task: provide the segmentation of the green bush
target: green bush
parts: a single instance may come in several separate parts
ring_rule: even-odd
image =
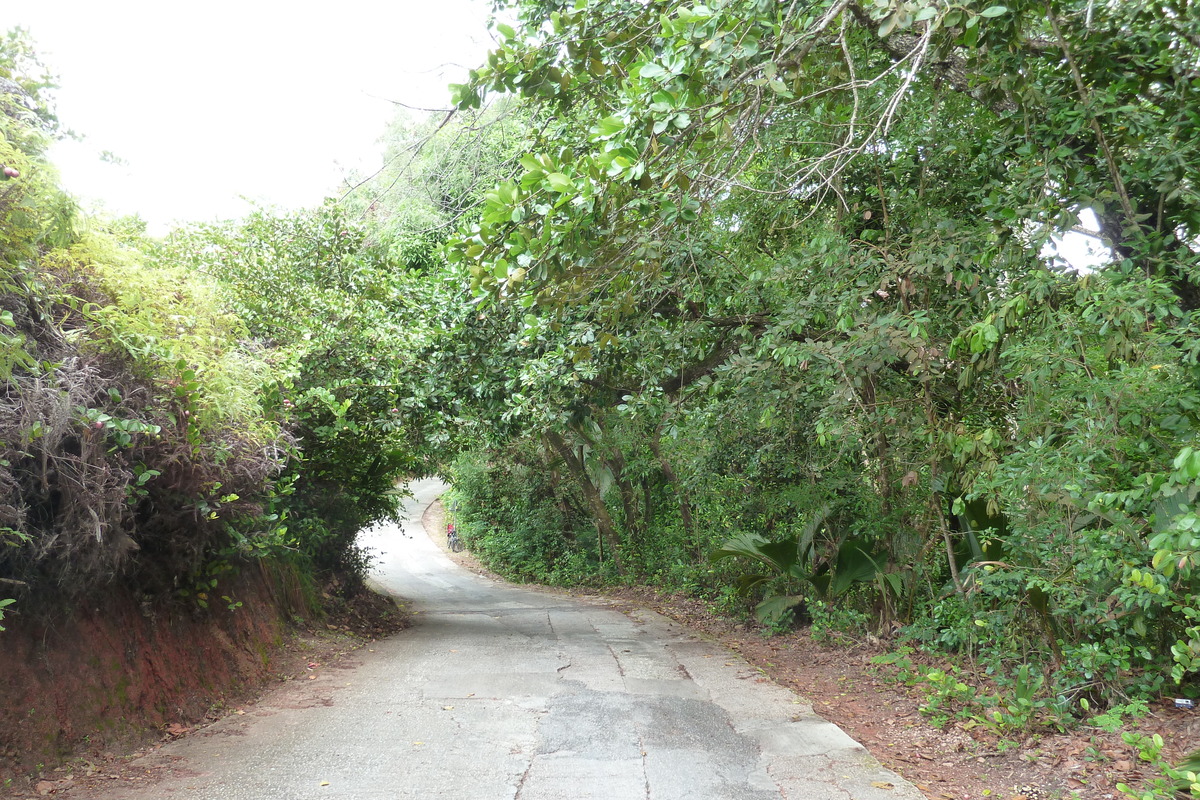
[[[603,573],[595,546],[595,533],[587,530],[587,519],[570,511],[579,501],[563,493],[564,487],[554,483],[553,474],[533,447],[517,448],[507,453],[508,460],[500,460],[495,453],[469,452],[460,455],[449,468],[460,534],[469,547],[492,569],[512,579],[558,585],[569,585],[597,580]]]

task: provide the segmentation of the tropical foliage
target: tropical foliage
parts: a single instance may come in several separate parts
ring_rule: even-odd
[[[125,221],[81,220],[41,157],[55,127],[28,76],[9,89],[2,159],[21,175],[0,185],[0,229],[5,255],[0,374],[10,401],[0,426],[5,577],[63,583],[55,563],[98,563],[97,576],[139,576],[138,565],[170,563],[173,576],[236,553],[300,551],[316,568],[362,571],[355,531],[393,513],[397,478],[440,470],[454,480],[462,538],[493,567],[513,577],[557,583],[643,582],[700,595],[728,610],[750,610],[778,630],[809,613],[865,622],[874,632],[961,654],[1062,710],[1194,683],[1200,664],[1200,467],[1197,311],[1200,307],[1200,18],[1188,2],[834,0],[789,4],[530,0],[501,10],[496,50],[454,93],[457,112],[423,122],[401,117],[386,133],[387,165],[321,208],[183,229],[156,243]],[[40,74],[12,61],[7,74]]]
[[[77,603],[119,581],[149,602],[176,601],[207,606],[221,576],[250,558],[293,559],[302,568],[355,583],[365,574],[366,558],[354,542],[361,527],[395,516],[398,477],[420,471],[429,451],[412,409],[433,404],[417,390],[434,382],[403,354],[425,348],[424,301],[433,293],[378,249],[345,209],[331,206],[286,216],[262,211],[241,222],[188,228],[156,242],[137,219],[85,218],[61,189],[44,153],[58,127],[42,93],[49,84],[28,42],[17,32],[4,50],[0,154],[5,170],[0,189],[0,376],[5,397],[0,417],[0,609],[30,613],[62,607],[63,595]]]
[[[592,565],[583,573],[653,580],[726,598],[739,580],[775,619],[805,598],[829,598],[870,612],[877,627],[986,659],[999,673],[1036,663],[1062,697],[1115,697],[1187,678],[1200,663],[1195,573],[1197,306],[1200,199],[1195,182],[1197,73],[1200,39],[1195,15],[1172,3],[837,1],[782,6],[749,0],[700,5],[613,2],[521,2],[488,62],[454,91],[461,109],[479,107],[495,92],[517,96],[529,119],[527,152],[485,198],[478,221],[448,248],[475,294],[480,321],[500,329],[487,338],[489,370],[467,379],[508,436],[472,461],[543,509],[590,519],[596,536],[584,544],[573,521],[536,556]],[[1068,261],[1069,235],[1089,226],[1099,259],[1085,271]],[[532,451],[563,481],[554,493],[521,484]],[[497,534],[467,525],[485,552]]]

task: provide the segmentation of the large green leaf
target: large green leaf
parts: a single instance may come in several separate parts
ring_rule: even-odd
[[[860,539],[849,539],[843,542],[838,552],[833,577],[829,587],[829,593],[833,598],[842,595],[853,583],[873,580],[879,571],[868,544]]]
[[[776,549],[771,543],[759,534],[747,532],[743,532],[727,540],[710,554],[710,559],[713,563],[732,557],[745,557],[761,563],[777,572],[783,572],[788,568],[779,561],[777,555],[771,551]]]
[[[553,190],[563,193],[576,191],[575,185],[569,177],[563,173],[556,172],[547,175],[547,180]]]
[[[755,607],[754,613],[757,620],[764,625],[775,625],[783,621],[787,614],[799,606],[805,599],[800,595],[775,595],[764,600]]]
[[[747,572],[738,577],[735,582],[735,586],[738,592],[743,595],[749,595],[756,589],[764,584],[768,583],[776,576],[771,573],[765,573]]]

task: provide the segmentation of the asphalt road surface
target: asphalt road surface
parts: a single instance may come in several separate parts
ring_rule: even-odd
[[[365,531],[363,541],[383,554],[374,575],[380,587],[406,599],[416,612],[413,628],[355,653],[343,666],[286,685],[245,710],[168,745],[143,760],[146,766],[169,766],[168,777],[152,786],[108,796],[112,800],[265,800],[437,798],[460,800],[767,800],[919,800],[920,792],[881,765],[838,728],[815,715],[806,700],[772,682],[731,652],[648,610],[629,616],[599,604],[507,585],[473,574],[452,563],[422,529],[421,514],[445,487],[434,481],[414,483],[406,524]]]

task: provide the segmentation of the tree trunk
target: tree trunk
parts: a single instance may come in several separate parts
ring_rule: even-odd
[[[681,520],[687,540],[693,543],[693,548],[698,544],[693,541],[693,524],[689,493],[681,484],[671,464],[662,452],[661,443],[661,430],[656,428],[648,442],[649,446],[653,454],[658,461],[663,474],[678,499]],[[697,552],[697,558],[701,554]]]
[[[622,503],[625,527],[628,534],[635,541],[641,541],[641,535],[644,529],[638,510],[638,504],[636,492],[626,475],[626,465],[622,456],[618,451],[610,458],[602,460],[612,473],[620,494]]]
[[[877,486],[881,501],[881,510],[884,515],[889,514],[891,509],[892,481],[892,475],[889,462],[890,456],[889,442],[886,433],[876,423],[872,437],[876,458],[878,463]],[[874,375],[869,373],[864,376],[860,393],[860,398],[866,412],[871,415],[875,410],[877,400]]]
[[[564,539],[573,544],[576,538],[570,522],[573,513],[577,513],[581,516],[587,516],[572,503],[568,492],[562,489],[562,475],[555,463],[556,457],[552,450],[543,450],[542,455],[544,466],[549,475],[551,492],[555,500],[555,506],[560,516],[561,524],[560,531]]]
[[[620,556],[619,540],[611,517],[597,487],[588,475],[583,462],[570,445],[557,432],[547,431],[545,436],[552,449],[562,458],[568,470],[579,484],[590,509],[602,548],[607,545],[610,557],[618,574],[624,574]]]
[[[590,446],[601,462],[611,473],[618,489],[621,500],[625,530],[630,538],[639,542],[643,527],[640,523],[637,505],[637,497],[633,486],[626,477],[626,464],[620,450],[616,448],[611,449],[611,455],[606,456],[600,455],[608,449],[582,429],[578,427],[572,427],[575,434]],[[603,429],[599,429],[603,437]]]

